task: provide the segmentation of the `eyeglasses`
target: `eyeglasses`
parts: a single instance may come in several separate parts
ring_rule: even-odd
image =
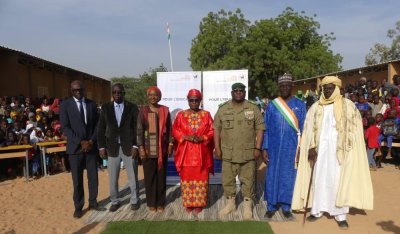
[[[81,88],[78,89],[72,89],[72,92],[79,92],[77,91],[81,92],[84,90]]]
[[[235,89],[231,91],[235,92],[245,92],[245,90],[243,89]]]
[[[112,94],[124,94],[124,92],[122,91],[112,91]]]
[[[200,102],[200,99],[188,99],[189,102]]]

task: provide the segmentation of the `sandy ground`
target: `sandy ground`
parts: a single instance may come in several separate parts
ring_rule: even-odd
[[[90,211],[86,213],[84,217],[78,220],[72,217],[73,211],[71,177],[68,172],[27,182],[22,178],[0,182],[0,233],[99,233],[105,228],[106,224],[102,223],[85,224],[84,220],[88,216]],[[307,223],[303,228],[302,223],[302,214],[295,214],[297,221],[293,222],[270,222],[275,233],[322,233],[326,234],[333,233],[400,233],[400,170],[395,169],[393,165],[385,165],[383,169],[371,172],[374,186],[375,206],[373,211],[364,211],[352,209],[348,219],[351,229],[344,231],[338,229],[336,222],[328,217],[324,217],[314,223]],[[98,200],[101,201],[108,198],[108,176],[106,171],[99,171],[99,193]],[[127,180],[124,170],[120,178],[120,186],[124,186]],[[142,179],[141,167],[139,169],[139,179]]]
[[[336,221],[332,218],[325,216],[313,223],[306,222],[303,227],[303,213],[295,215],[297,222],[270,222],[270,224],[275,233],[289,233],[326,234],[347,233],[368,234],[391,233],[400,234],[400,170],[395,169],[394,165],[386,164],[383,168],[376,171],[371,171],[374,193],[374,210],[370,211],[365,211],[351,208],[350,213],[347,218],[350,228],[347,230],[340,230],[337,225]]]

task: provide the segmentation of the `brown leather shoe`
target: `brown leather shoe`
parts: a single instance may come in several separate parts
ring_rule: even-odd
[[[158,208],[157,206],[157,212],[163,212],[165,208],[163,206],[159,206]]]

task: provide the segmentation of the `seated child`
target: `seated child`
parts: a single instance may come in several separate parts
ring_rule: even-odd
[[[384,120],[381,125],[381,133],[379,137],[379,145],[381,145],[382,141],[386,138],[388,150],[387,157],[392,158],[391,153],[393,138],[397,135],[398,127],[400,123],[400,118],[397,117],[397,113],[398,114],[396,109],[390,109],[388,113],[387,119]]]
[[[47,130],[46,128],[44,139],[45,142],[50,142],[54,141],[54,135],[53,130],[52,128],[48,128]]]

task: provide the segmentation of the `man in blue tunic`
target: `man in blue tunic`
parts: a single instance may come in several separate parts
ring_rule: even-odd
[[[264,134],[263,147],[263,157],[264,161],[267,165],[264,198],[267,202],[267,211],[265,215],[266,218],[272,218],[277,210],[281,208],[284,216],[290,220],[293,216],[290,210],[292,199],[295,179],[297,171],[295,167],[297,154],[297,150],[300,139],[300,134],[303,128],[306,112],[306,106],[301,100],[291,95],[293,79],[291,75],[286,73],[278,79],[278,84],[280,95],[269,103],[265,111],[264,120],[266,126],[266,130]]]

